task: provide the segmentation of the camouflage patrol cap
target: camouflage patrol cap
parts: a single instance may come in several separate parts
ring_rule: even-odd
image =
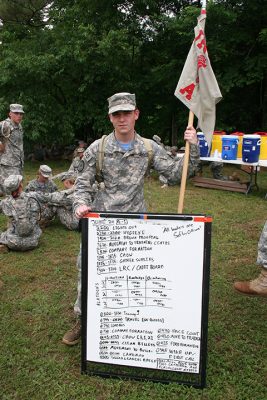
[[[75,182],[75,176],[74,178],[73,174],[66,172],[67,173],[63,173],[60,179],[62,182],[66,180],[74,180]]]
[[[40,174],[44,177],[47,178],[51,177],[52,175],[52,170],[49,166],[45,165],[41,165],[39,169]]]
[[[18,189],[19,186],[23,179],[23,176],[21,175],[10,175],[9,177],[4,180],[4,187],[7,194],[10,194]]]
[[[135,94],[131,94],[126,92],[121,92],[123,93],[117,93],[112,96],[108,98],[109,109],[108,113],[110,114],[114,113],[118,111],[132,111],[136,109],[136,101]]]
[[[19,104],[10,104],[10,112],[19,113],[23,113],[24,115],[23,106]]]

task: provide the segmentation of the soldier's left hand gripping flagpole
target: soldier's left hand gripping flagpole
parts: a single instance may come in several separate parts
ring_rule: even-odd
[[[194,30],[195,36],[181,75],[175,91],[175,96],[181,100],[189,109],[188,126],[193,126],[194,114],[198,119],[198,125],[204,133],[209,146],[210,146],[213,131],[215,124],[215,105],[222,97],[214,74],[211,67],[208,55],[204,31],[205,27],[206,11],[206,0],[202,0],[202,6],[201,13],[198,19],[198,23]],[[178,213],[182,213],[183,209],[184,198],[189,160],[190,144],[186,141],[183,169],[180,191],[178,209]]]

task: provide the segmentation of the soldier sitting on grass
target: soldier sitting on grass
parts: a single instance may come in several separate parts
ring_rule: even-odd
[[[56,214],[59,218],[62,224],[70,230],[77,230],[79,222],[78,218],[74,215],[72,209],[73,205],[74,187],[75,177],[67,173],[64,173],[61,178],[61,180],[64,184],[65,190],[60,191],[52,193],[47,195],[48,200],[48,204],[56,208]]]
[[[40,236],[42,232],[39,226],[38,221],[40,214],[40,206],[37,198],[33,197],[32,193],[27,193],[23,192],[23,182],[22,184],[23,177],[20,175],[11,175],[4,180],[4,187],[5,191],[8,195],[0,202],[0,211],[9,218],[9,222],[7,230],[1,233],[0,234],[0,252],[6,252],[9,250],[24,251],[33,249],[38,246]]]
[[[55,183],[51,180],[52,174],[52,170],[49,166],[45,165],[41,165],[38,171],[37,178],[29,182],[24,191],[28,193],[31,192],[36,192],[45,194],[46,193],[55,193],[58,189]],[[42,204],[40,224],[41,228],[48,226],[49,224],[54,218],[56,214],[56,210],[53,206],[46,204]]]

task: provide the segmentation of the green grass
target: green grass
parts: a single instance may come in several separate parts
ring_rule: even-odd
[[[147,399],[186,400],[202,399],[217,400],[263,400],[267,398],[266,373],[266,299],[242,296],[233,291],[232,285],[235,280],[248,279],[257,276],[258,270],[255,264],[259,236],[266,218],[267,202],[264,198],[267,187],[267,172],[261,172],[258,179],[260,190],[247,195],[230,192],[196,188],[188,181],[184,205],[184,213],[203,213],[213,216],[208,346],[207,387],[204,391],[172,383],[166,384],[85,376],[80,374],[80,345],[70,348],[61,343],[62,336],[74,321],[72,309],[76,294],[76,258],[79,246],[79,234],[67,230],[56,221],[44,231],[37,249],[24,253],[11,252],[0,255],[1,275],[4,286],[0,294],[1,335],[0,354],[0,400],[58,399],[63,400],[85,399],[92,400],[143,400]],[[149,211],[158,212],[177,212],[179,187],[161,189],[159,181],[153,176],[146,184],[146,195]],[[25,170],[26,182],[34,177],[39,164],[27,162]],[[66,169],[66,162],[49,162],[55,173]],[[0,215],[0,229],[5,230],[6,218]],[[226,165],[223,174],[229,174],[236,168]],[[211,172],[204,168],[207,177]],[[187,288],[190,292],[190,281]]]

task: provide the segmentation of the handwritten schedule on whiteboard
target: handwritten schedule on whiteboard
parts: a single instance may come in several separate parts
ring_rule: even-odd
[[[205,227],[204,219],[198,217],[170,218],[156,215],[144,217],[137,215],[92,215],[88,220],[88,239],[86,253],[87,264],[86,329],[86,360],[93,362],[196,374],[200,373],[203,291],[203,278]]]

